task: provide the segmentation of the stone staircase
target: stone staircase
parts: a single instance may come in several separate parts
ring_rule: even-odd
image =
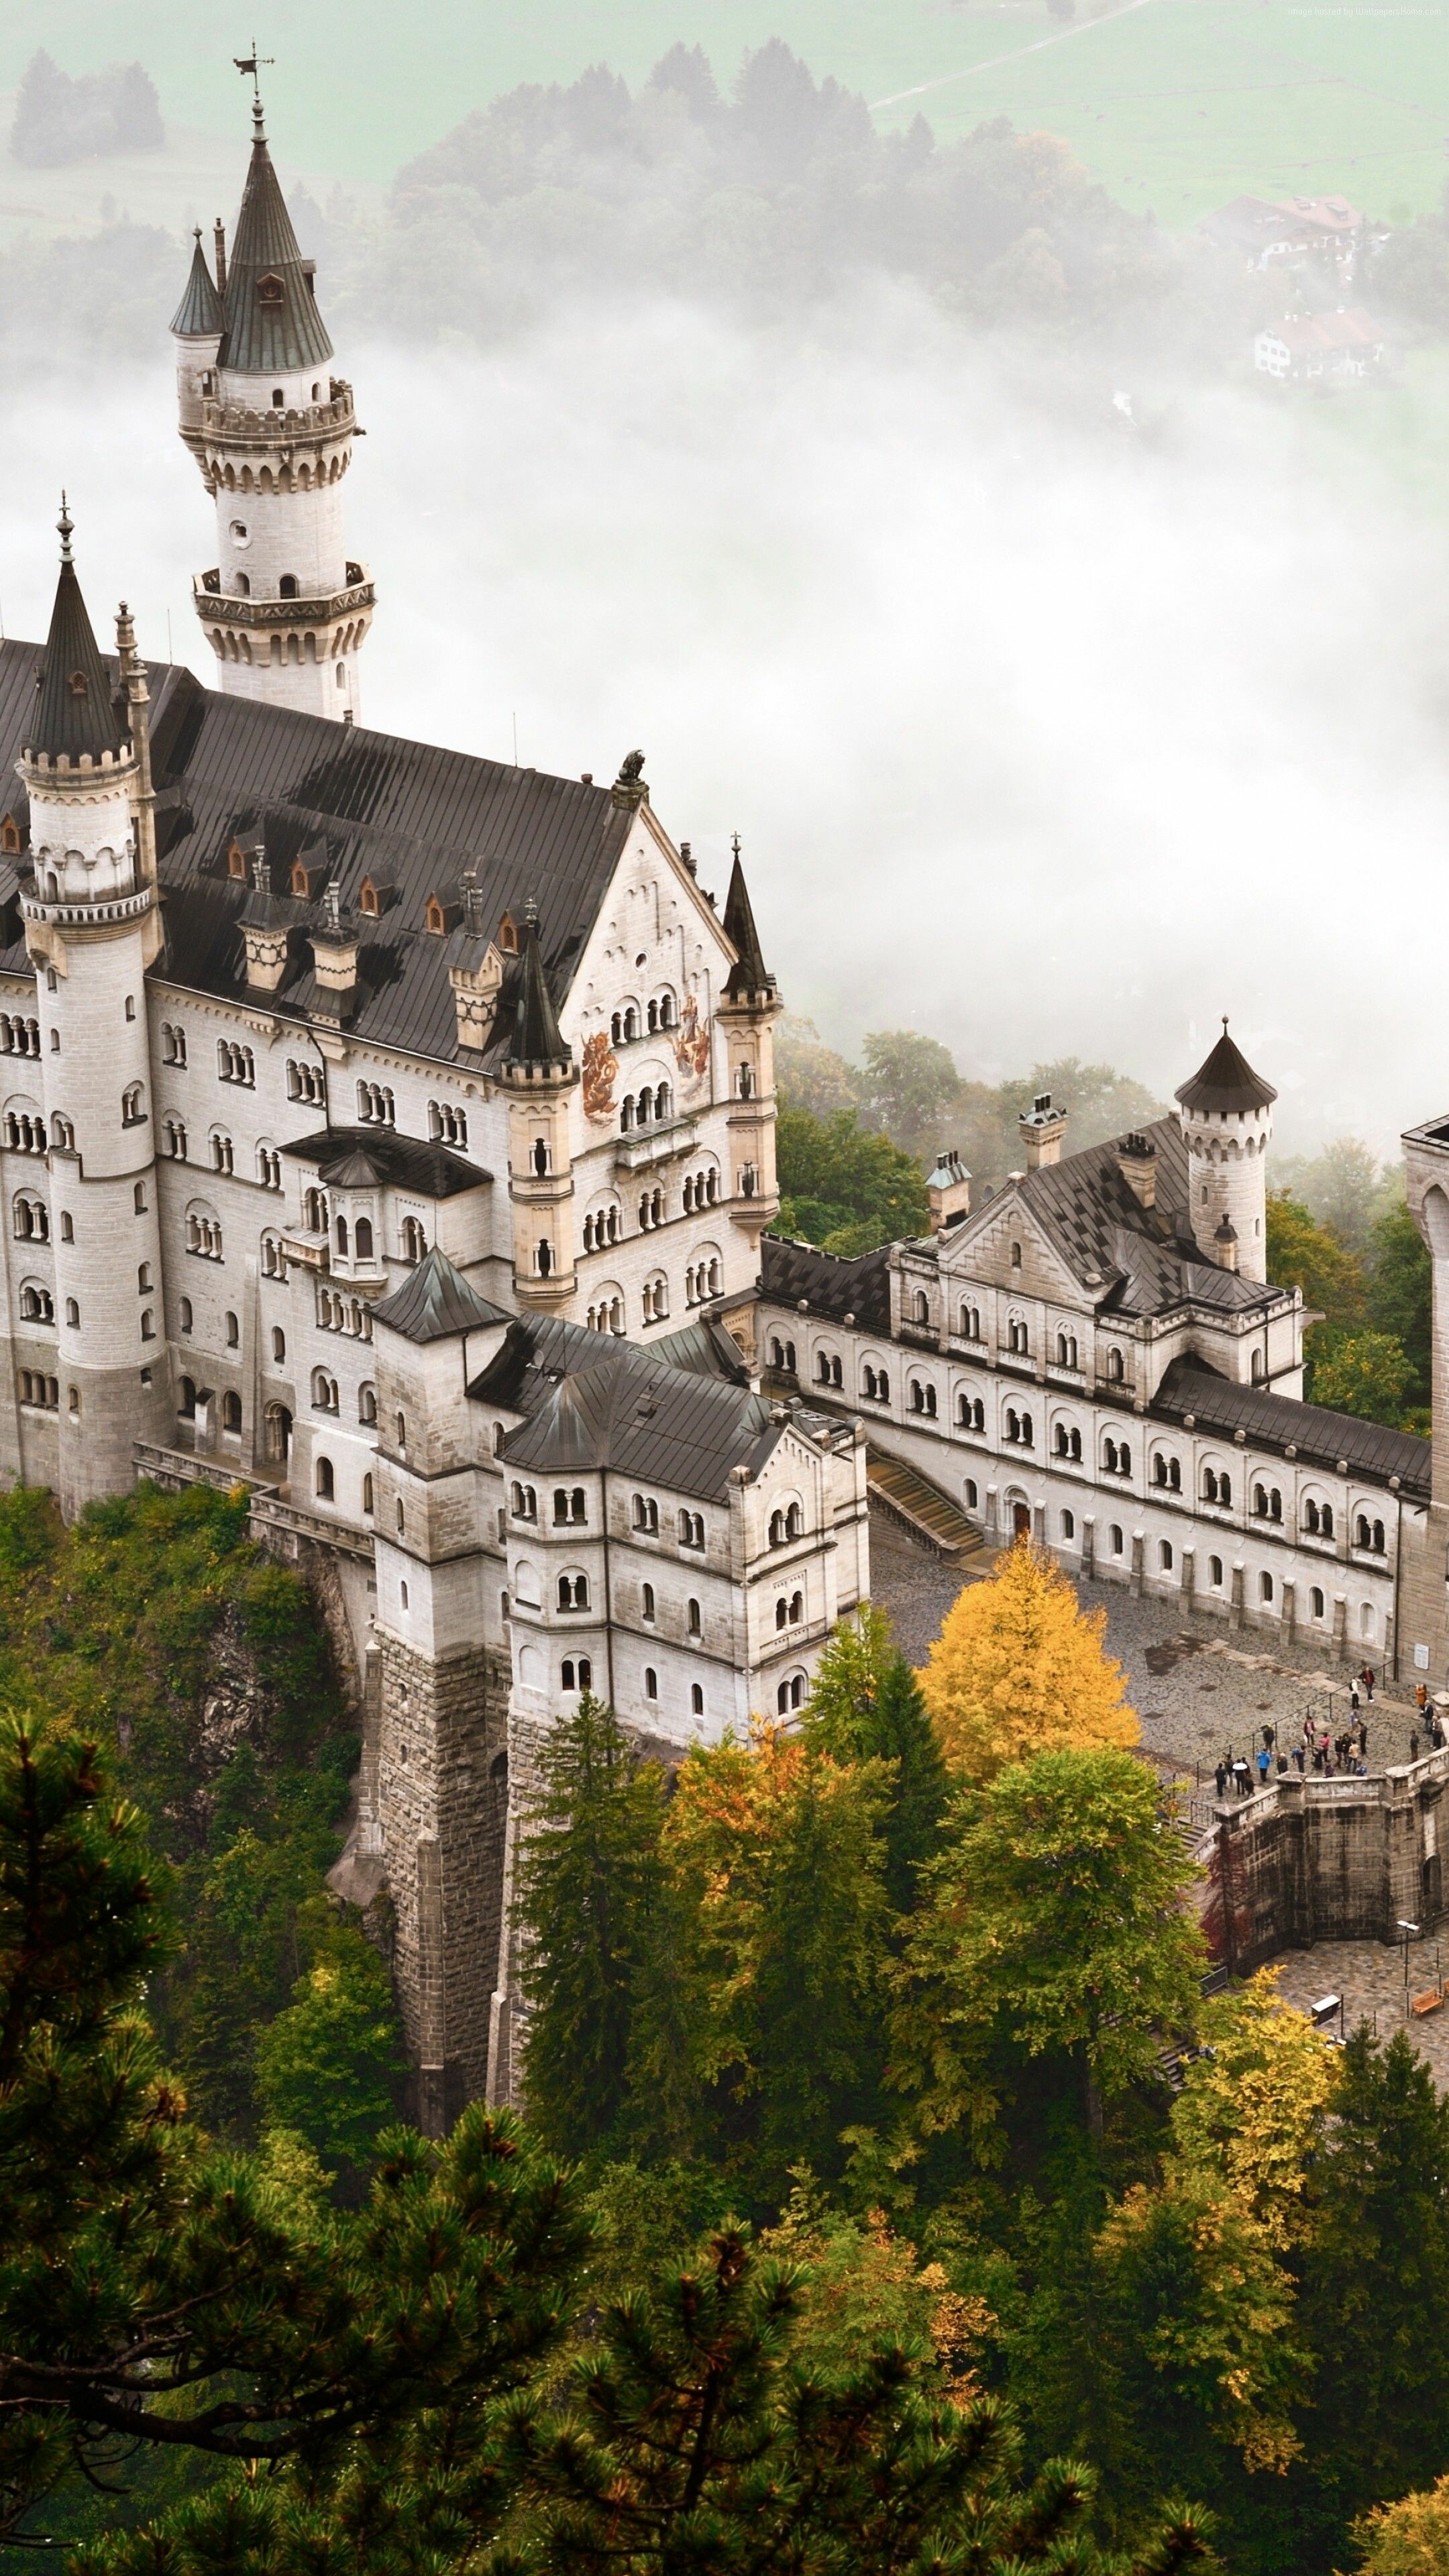
[[[981,1531],[940,1487],[903,1461],[868,1442],[867,1449],[867,1481],[870,1498],[908,1529],[910,1534],[954,1565],[986,1552]]]

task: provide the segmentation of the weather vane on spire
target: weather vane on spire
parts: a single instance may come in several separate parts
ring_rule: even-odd
[[[259,75],[260,68],[272,66],[275,58],[261,57],[254,37],[251,55],[245,58],[234,58],[234,65],[241,74],[252,78],[254,86],[254,115],[260,118],[261,110]]]

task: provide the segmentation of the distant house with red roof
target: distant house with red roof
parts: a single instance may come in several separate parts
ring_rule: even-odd
[[[1364,309],[1356,307],[1318,314],[1287,317],[1257,333],[1254,344],[1256,370],[1284,382],[1349,382],[1366,378],[1382,365],[1387,343],[1385,327]]]
[[[1284,264],[1311,253],[1325,254],[1342,272],[1350,269],[1366,230],[1366,217],[1343,197],[1296,197],[1278,202],[1245,195],[1200,220],[1198,234],[1221,248],[1237,252],[1252,267],[1265,271],[1274,260]]]

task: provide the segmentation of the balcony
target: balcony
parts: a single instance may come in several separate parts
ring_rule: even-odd
[[[302,406],[254,408],[208,396],[201,404],[201,428],[208,444],[215,447],[264,445],[289,452],[296,444],[332,440],[355,429],[354,395],[349,382],[333,379],[326,402]]]
[[[376,590],[363,565],[347,563],[347,585],[339,591],[326,595],[272,599],[236,596],[222,592],[220,570],[216,566],[193,578],[193,593],[198,614],[206,621],[254,631],[327,624],[342,616],[374,608]]]
[[[325,1231],[284,1230],[281,1239],[284,1256],[288,1261],[318,1273],[328,1270],[330,1250],[330,1235]]]
[[[699,1143],[700,1120],[697,1114],[687,1116],[620,1135],[615,1142],[615,1169],[630,1176],[646,1172],[696,1150]]]

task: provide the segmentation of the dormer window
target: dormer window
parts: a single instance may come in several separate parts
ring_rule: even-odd
[[[18,853],[22,846],[19,826],[12,815],[7,814],[0,826],[0,847],[8,854]]]
[[[290,889],[294,896],[306,898],[310,892],[309,885],[308,872],[300,861],[295,861],[291,870]]]
[[[258,301],[261,305],[274,308],[282,305],[284,301],[283,280],[274,272],[265,272],[257,282]],[[282,399],[281,389],[277,388],[273,396],[274,403],[280,403]]]
[[[364,879],[360,890],[359,901],[359,908],[363,915],[374,918],[378,917],[381,909],[377,890],[370,879]]]
[[[508,954],[518,954],[518,934],[516,926],[509,915],[505,913],[500,923],[498,935],[498,945],[501,951]]]
[[[248,876],[247,863],[245,853],[237,842],[233,841],[229,846],[227,852],[227,872],[230,877],[245,883]]]
[[[85,674],[79,671],[75,671],[70,674],[68,685],[71,695],[77,699],[85,699],[88,695],[88,682]]]
[[[437,894],[428,897],[425,913],[425,928],[430,934],[439,935],[445,933],[449,925],[449,909]]]

